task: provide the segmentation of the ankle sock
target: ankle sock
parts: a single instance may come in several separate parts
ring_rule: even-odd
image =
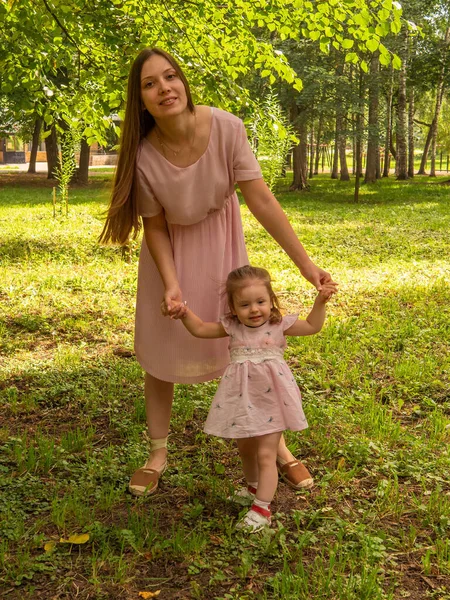
[[[250,493],[254,495],[255,495],[257,490],[258,482],[247,482],[247,488]]]
[[[270,502],[266,502],[259,499],[255,497],[251,510],[253,510],[257,512],[270,519],[271,515],[271,513]]]

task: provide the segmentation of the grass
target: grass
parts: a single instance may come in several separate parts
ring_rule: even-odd
[[[146,458],[142,373],[133,356],[133,317],[138,251],[135,247],[127,263],[118,249],[97,246],[111,175],[97,173],[88,188],[71,190],[68,218],[52,217],[51,189],[43,176],[0,175],[0,448],[0,594],[2,598],[138,599],[140,591],[158,592],[161,599],[243,600],[248,599],[411,600],[450,599],[450,436],[449,351],[450,325],[449,188],[421,177],[409,182],[382,181],[362,188],[360,204],[353,204],[351,185],[319,176],[308,193],[290,194],[282,181],[277,196],[311,256],[340,282],[340,293],[330,306],[326,327],[317,337],[290,340],[287,359],[301,387],[310,428],[303,434],[288,434],[289,447],[313,470],[317,486],[309,493],[295,493],[281,483],[274,504],[276,522],[271,532],[249,538],[233,530],[240,511],[225,500],[241,475],[236,449],[231,443],[205,436],[201,430],[216,383],[177,387],[170,441],[171,466],[162,481],[160,493],[151,500],[134,499],[126,492],[129,476]],[[270,269],[286,310],[308,311],[315,294],[243,206],[242,213],[251,261]],[[69,537],[86,533],[89,539]]]

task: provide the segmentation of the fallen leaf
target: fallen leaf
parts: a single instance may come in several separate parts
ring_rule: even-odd
[[[158,590],[154,592],[147,591],[143,591],[139,592],[139,596],[145,599],[152,598],[159,596],[161,590]]]
[[[44,544],[44,549],[46,553],[50,552],[55,548],[56,544],[56,542],[52,541]]]
[[[77,545],[86,543],[89,539],[89,534],[73,534],[75,535],[71,535],[68,539],[62,538],[60,538],[60,542],[62,543],[79,544]]]

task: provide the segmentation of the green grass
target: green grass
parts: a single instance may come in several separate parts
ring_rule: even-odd
[[[419,177],[411,182],[382,181],[362,188],[360,204],[352,203],[352,185],[318,176],[307,194],[287,193],[287,182],[281,182],[277,195],[312,258],[331,272],[340,285],[340,293],[330,305],[326,326],[317,337],[290,340],[287,358],[303,392],[304,408],[311,427],[304,434],[287,434],[290,448],[310,466],[317,485],[310,493],[295,493],[281,483],[273,505],[277,515],[272,532],[250,537],[234,533],[239,510],[225,500],[242,475],[234,444],[203,435],[202,426],[217,383],[177,387],[170,441],[170,467],[162,481],[160,493],[151,500],[135,499],[126,492],[129,476],[146,458],[142,371],[131,354],[138,251],[135,247],[127,263],[118,249],[97,246],[111,175],[94,174],[89,188],[71,190],[68,218],[52,217],[51,186],[42,176],[0,176],[0,548],[0,597],[13,598],[137,599],[139,591],[161,591],[160,599],[246,600],[311,599],[344,600],[450,599],[450,374],[449,363],[450,319],[449,187]],[[286,310],[307,314],[315,293],[242,206],[243,219],[251,262],[269,268]],[[83,532],[90,536],[84,544],[58,541]]]

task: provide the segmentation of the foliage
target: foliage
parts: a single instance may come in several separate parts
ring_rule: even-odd
[[[265,98],[261,104],[257,106],[250,125],[250,130],[252,134],[252,139],[253,149],[261,166],[264,178],[270,189],[273,191],[277,180],[281,175],[286,159],[288,153],[296,139],[293,132],[293,128],[290,124],[281,107],[277,96],[273,92]]]
[[[355,47],[376,45],[389,63],[391,56],[380,40],[390,32],[400,29],[401,11],[396,3],[389,0],[349,0],[344,3],[303,0],[275,0],[271,1],[227,0],[218,4],[213,0],[187,2],[180,0],[174,2],[131,0],[116,1],[98,0],[89,11],[76,0],[47,0],[37,3],[31,0],[0,0],[0,15],[2,27],[0,34],[1,92],[16,115],[24,111],[42,116],[47,113],[57,123],[66,117],[84,119],[86,125],[83,133],[89,143],[95,139],[105,146],[105,131],[112,126],[109,116],[123,107],[126,79],[130,62],[140,47],[158,44],[173,53],[185,68],[198,98],[204,102],[235,110],[251,103],[246,87],[245,78],[256,71],[272,85],[277,80],[286,81],[296,89],[301,89],[301,83],[283,53],[275,50],[268,36],[283,40],[304,38],[317,41],[322,52],[328,52],[331,47],[347,50]]]
[[[33,188],[15,175],[0,176],[0,351],[2,355],[0,394],[2,421],[0,440],[0,595],[16,599],[60,597],[134,599],[143,590],[159,591],[165,600],[195,599],[260,600],[287,599],[390,600],[414,596],[429,598],[446,598],[450,595],[449,378],[450,267],[448,245],[450,218],[448,188],[419,177],[412,185],[385,180],[361,191],[361,202],[354,206],[351,185],[318,177],[305,197],[287,192],[284,181],[277,197],[311,256],[340,282],[340,293],[329,306],[326,325],[320,335],[290,341],[286,357],[299,383],[310,428],[300,435],[288,433],[289,446],[313,471],[316,485],[311,493],[297,494],[281,483],[274,503],[275,525],[270,534],[249,538],[233,531],[241,509],[226,501],[234,485],[240,484],[241,468],[234,444],[204,436],[201,428],[217,383],[177,387],[169,445],[171,460],[158,494],[147,502],[126,493],[130,473],[146,459],[143,375],[132,354],[137,254],[125,265],[118,249],[99,247],[96,241],[102,225],[101,214],[109,194],[110,176],[100,173],[87,191],[75,188],[71,194],[71,211],[63,230],[52,217],[48,194],[51,184],[35,176]],[[275,243],[263,232],[245,206],[241,207],[250,260],[269,269],[286,311],[307,314],[315,294]],[[81,545],[59,542],[75,535],[83,535]]]

